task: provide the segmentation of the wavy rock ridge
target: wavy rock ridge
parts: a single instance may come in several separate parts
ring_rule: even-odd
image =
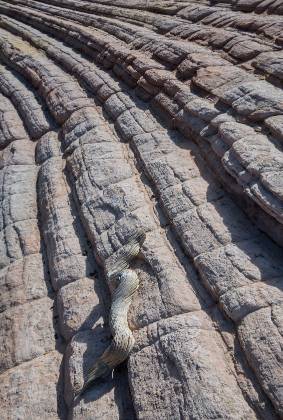
[[[282,180],[283,158],[283,0],[176,1],[72,0],[0,0],[0,172],[1,176],[0,261],[0,419],[161,419],[283,419],[283,184]],[[139,230],[147,233],[140,252],[130,265],[141,285],[134,297],[127,319],[136,341],[127,362],[122,363],[107,379],[98,381],[77,400],[75,394],[83,385],[91,368],[111,343],[110,295],[106,279],[112,266],[126,254],[129,241]]]

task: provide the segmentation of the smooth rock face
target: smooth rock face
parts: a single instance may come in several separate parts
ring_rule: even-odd
[[[279,0],[230,0],[207,2],[184,1],[66,0],[2,0],[0,4],[0,181],[0,418],[10,420],[51,419],[102,420],[203,419],[256,419],[273,420],[283,417],[283,310],[283,156],[282,151],[283,127],[282,62],[283,2]],[[122,254],[130,239],[141,229],[147,234],[139,253],[129,264],[141,283],[128,312],[128,322],[135,339],[134,347],[127,360],[106,377],[99,379],[82,395],[76,396],[92,367],[112,340],[108,319],[112,293],[106,276],[117,256]]]

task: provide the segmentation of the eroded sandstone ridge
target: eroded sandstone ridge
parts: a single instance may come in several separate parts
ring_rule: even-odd
[[[0,169],[1,173],[0,290],[0,418],[4,420],[57,419],[153,420],[174,419],[283,419],[283,95],[283,0],[166,1],[144,0],[0,0]],[[128,319],[136,342],[129,358],[104,380],[98,381],[79,398],[75,399],[76,390],[82,387],[88,372],[111,342],[108,318],[110,299],[106,276],[107,269],[136,232],[143,230],[147,236],[132,267],[141,285],[133,300]]]

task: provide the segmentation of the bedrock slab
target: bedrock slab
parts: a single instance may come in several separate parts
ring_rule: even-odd
[[[58,352],[54,351],[9,370],[5,373],[0,375],[0,417],[7,420],[18,419],[24,420],[31,419],[58,420],[59,416],[64,413],[64,404],[62,404],[62,390],[59,381],[62,357]]]
[[[245,401],[225,360],[224,350],[219,343],[217,335],[205,314],[201,312],[181,315],[152,324],[137,333],[136,349],[130,357],[128,364],[129,372],[129,377],[134,404],[139,419],[155,418],[159,419],[184,418],[207,419],[215,418],[232,419],[256,418],[253,412]]]

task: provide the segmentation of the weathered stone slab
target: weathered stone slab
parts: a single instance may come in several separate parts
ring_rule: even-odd
[[[1,149],[7,146],[11,142],[17,140],[26,139],[26,132],[24,128],[23,124],[16,111],[12,104],[8,98],[1,94],[0,99],[0,131],[1,135],[0,140],[0,145]]]
[[[195,260],[196,265],[199,270],[203,280],[215,296],[221,295],[231,289],[248,285],[255,282],[270,280],[281,277],[283,273],[281,265],[282,253],[281,249],[274,246],[274,244],[263,237],[258,238],[238,243],[225,246],[209,253],[205,253],[198,256]]]
[[[0,68],[0,74],[1,92],[8,96],[15,105],[25,124],[26,129],[32,138],[37,139],[49,130],[51,125],[42,103],[38,96],[27,88],[23,81],[13,73],[7,70],[7,68],[1,65]]]
[[[38,179],[39,203],[41,214],[41,221],[43,235],[47,248],[47,253],[50,266],[51,278],[53,286],[57,291],[63,285],[80,278],[93,272],[94,268],[92,258],[87,256],[91,252],[87,244],[87,240],[83,237],[83,230],[79,219],[75,212],[75,206],[72,197],[68,191],[66,182],[63,172],[64,171],[62,158],[59,156],[47,160],[43,163],[39,171]]]
[[[0,314],[1,334],[1,352],[2,356],[1,363],[1,372],[21,363],[42,355],[55,349],[56,344],[54,327],[53,304],[53,299],[46,297],[12,308],[8,309]]]
[[[282,69],[283,55],[281,51],[277,51],[275,52],[269,52],[260,54],[255,60],[254,58],[253,64],[255,67],[281,80],[283,80],[283,71]]]
[[[1,312],[12,306],[23,304],[30,300],[41,298],[47,295],[51,291],[51,287],[49,283],[46,266],[41,254],[33,254],[16,261],[1,270],[0,271],[0,293],[1,297],[0,308],[0,312]]]
[[[0,232],[0,268],[2,268],[14,261],[28,255],[40,253],[41,247],[40,235],[36,224],[34,220],[30,221],[20,221],[8,226]]]
[[[51,112],[57,122],[62,123],[76,110],[91,104],[87,96],[75,81],[51,62],[44,54],[39,54],[37,50],[24,41],[19,42],[17,37],[11,36],[1,29],[1,33],[3,36],[0,49],[1,48],[6,60],[11,63],[32,83],[35,88],[39,88],[44,97]]]
[[[260,380],[265,391],[272,401],[278,411],[278,415],[282,415],[282,347],[283,343],[282,332],[282,304],[269,307],[260,309],[247,315],[240,323],[238,329],[240,342],[245,350],[250,364]]]
[[[61,368],[60,367],[62,356],[56,351],[54,351],[9,370],[5,373],[1,374],[0,397],[0,417],[11,420],[16,418],[19,419],[26,419],[39,418],[47,420],[58,420],[59,415],[64,415],[64,407],[62,391],[62,387],[59,381]]]
[[[98,324],[103,324],[103,317],[105,314],[105,310],[102,299],[102,295],[98,296],[99,285],[97,285],[98,280],[89,278],[83,278],[62,287],[58,293],[57,298],[57,308],[59,317],[60,331],[68,342],[74,334],[81,330],[91,330]]]
[[[127,381],[124,368],[119,368],[114,374],[113,380],[109,376],[107,379],[99,381],[75,401],[73,408],[70,408],[70,415],[75,419],[90,418],[94,415],[101,419],[114,419],[125,418],[131,420],[134,418],[127,387]],[[86,373],[90,369],[97,358],[99,357],[109,344],[110,340],[109,332],[98,325],[94,331],[80,332],[74,336],[66,351],[65,372],[65,399],[68,405],[72,405],[74,395],[74,391],[76,387],[80,388],[83,384]]]
[[[156,419],[189,417],[210,419],[213,417],[235,419],[242,418],[256,418],[238,390],[235,379],[225,361],[224,350],[218,345],[216,333],[203,312],[196,312],[192,314],[181,315],[155,323],[136,333],[137,341],[136,350],[130,357],[128,364],[130,384],[135,408],[139,419],[158,418]]]
[[[257,282],[247,286],[243,286],[229,291],[220,297],[220,302],[228,316],[236,322],[238,322],[247,315],[260,309],[273,305],[281,304],[283,300],[282,290],[283,278],[279,276],[279,278],[266,283],[262,282]]]
[[[281,115],[277,115],[267,118],[265,121],[265,125],[270,129],[272,133],[282,141],[283,139],[283,116]]]

